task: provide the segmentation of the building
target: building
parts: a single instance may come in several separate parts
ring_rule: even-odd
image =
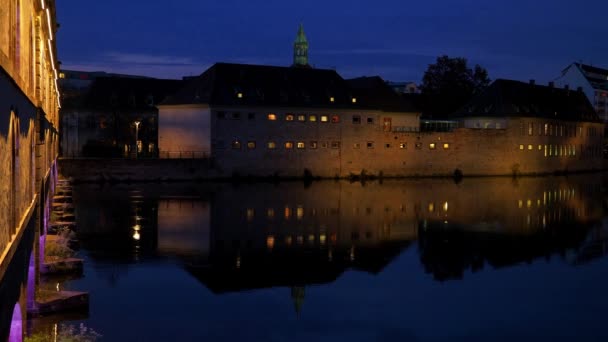
[[[580,87],[596,110],[599,116],[604,122],[608,122],[608,69],[605,69],[580,63],[572,63],[562,71],[562,75],[555,81],[558,86],[565,88],[576,89]]]
[[[387,84],[396,92],[402,94],[419,94],[421,93],[420,89],[416,83],[411,81],[401,82],[394,82],[388,81]]]
[[[365,83],[354,87],[358,82],[347,82],[332,70],[217,63],[174,95],[159,105],[159,144],[161,156],[195,153],[209,154],[224,175],[301,176],[305,173],[329,177],[344,175],[356,171],[350,167],[355,160],[375,158],[386,143],[399,148],[399,142],[387,137],[388,142],[379,142],[394,131],[405,132],[418,130],[418,113],[381,81],[372,92]],[[379,93],[390,101],[380,101]],[[361,170],[357,162],[357,173]]]
[[[164,80],[133,76],[108,76],[104,73],[66,72],[62,83],[62,92],[66,94],[62,114],[62,135],[61,140],[62,156],[71,158],[78,157],[158,157],[158,111],[155,105],[164,99],[167,94],[176,91],[183,82],[178,80]]]
[[[294,47],[294,66],[286,67],[217,63],[159,105],[159,149],[162,157],[198,156],[211,159],[212,169],[207,177],[249,176],[300,177],[305,176],[340,177],[376,175],[381,177],[467,175],[504,175],[537,174],[603,169],[602,150],[603,124],[582,91],[542,86],[507,80],[498,80],[476,97],[451,120],[420,120],[421,112],[415,105],[418,94],[400,94],[379,77],[362,77],[344,81],[335,71],[309,68],[307,59],[308,43],[301,26]]]
[[[27,324],[27,307],[33,300],[27,296],[35,291],[35,274],[28,274],[28,264],[37,271],[40,261],[35,253],[45,233],[48,220],[48,206],[55,183],[59,125],[58,118],[60,99],[57,84],[58,61],[55,41],[57,28],[54,0],[37,1],[29,0],[0,0],[0,194],[0,287],[0,341],[22,341]]]

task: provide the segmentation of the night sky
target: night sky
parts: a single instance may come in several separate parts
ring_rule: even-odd
[[[310,45],[309,56],[311,64],[318,68],[334,68],[344,77],[379,75],[387,80],[420,82],[427,65],[444,53],[452,57],[465,57],[473,64],[478,63],[488,69],[490,78],[535,79],[542,83],[556,78],[569,63],[578,61],[608,68],[608,25],[606,21],[608,0],[567,1],[561,0],[436,0],[410,1],[398,0],[302,1],[268,0],[260,1],[228,0],[175,0],[171,1],[127,0],[82,1],[57,0],[57,16],[61,26],[58,35],[59,58],[63,69],[102,71],[169,78],[200,74],[216,61],[287,66],[292,63],[292,46],[299,24],[303,23]]]

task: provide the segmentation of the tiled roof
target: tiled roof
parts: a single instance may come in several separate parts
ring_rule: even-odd
[[[183,81],[179,80],[170,80],[146,78],[98,77],[93,82],[88,90],[83,97],[82,106],[86,108],[96,109],[115,108],[148,108],[156,105],[160,102],[164,100],[167,95],[173,93],[183,85]]]
[[[375,88],[359,87],[350,87],[351,82],[346,81],[334,70],[239,64],[217,63],[201,75],[189,81],[184,87],[164,101],[162,105],[207,104],[215,106],[235,106],[254,107],[264,106],[287,107],[330,108],[374,109],[391,111],[395,109],[394,103],[386,104],[374,96],[390,96]],[[393,95],[395,93],[382,82],[383,86]]]
[[[457,117],[539,117],[570,121],[600,122],[599,118],[583,92],[576,90],[571,90],[531,84],[517,81],[500,79],[492,83],[484,92],[477,96],[463,108],[453,115]]]
[[[401,96],[394,91],[383,79],[378,76],[374,76],[372,77],[361,77],[347,80],[348,85],[352,88],[357,97],[363,105],[376,108],[380,108],[386,111],[405,112],[417,112],[419,111],[411,100],[405,96]]]

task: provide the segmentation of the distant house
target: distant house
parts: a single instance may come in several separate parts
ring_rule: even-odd
[[[65,90],[68,95],[62,109],[61,123],[62,127],[61,148],[63,157],[125,157],[129,156],[156,157],[158,152],[158,110],[155,105],[164,99],[167,94],[177,90],[183,81],[135,77],[105,77],[101,75],[95,75],[92,80],[88,78],[75,81],[66,82]]]
[[[420,93],[420,89],[416,83],[414,82],[409,81],[403,82],[392,82],[388,81],[386,84],[396,92],[402,94],[418,94]]]
[[[601,68],[580,63],[572,63],[562,71],[562,75],[555,81],[558,86],[563,88],[568,87],[571,89],[576,89],[580,87],[591,103],[600,117],[604,122],[608,122],[608,69]]]

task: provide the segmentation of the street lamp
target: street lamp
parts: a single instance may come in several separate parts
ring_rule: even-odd
[[[141,121],[135,121],[134,123],[136,128],[135,140],[136,160],[138,157],[138,132],[139,126],[141,123]]]

